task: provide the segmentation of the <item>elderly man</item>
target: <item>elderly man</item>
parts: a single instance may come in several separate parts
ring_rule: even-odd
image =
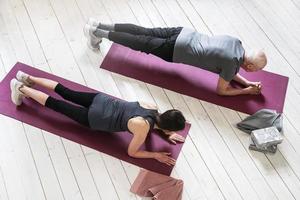
[[[88,46],[94,50],[99,48],[102,38],[106,38],[114,42],[128,47],[137,50],[155,55],[169,62],[183,63],[197,67],[219,74],[219,77],[216,92],[220,95],[230,96],[246,94],[260,94],[262,86],[260,82],[252,82],[241,76],[238,72],[241,66],[246,72],[253,72],[263,69],[267,63],[267,59],[265,53],[261,51],[245,52],[240,40],[236,38],[227,35],[209,36],[190,29],[181,27],[163,28],[146,28],[132,24],[107,24],[101,23],[92,18],[90,18],[84,28],[84,32],[88,40]],[[241,89],[234,88],[229,85],[233,79],[245,87]]]

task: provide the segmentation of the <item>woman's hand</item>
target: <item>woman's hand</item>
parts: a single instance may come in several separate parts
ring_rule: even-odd
[[[163,152],[157,152],[156,154],[155,152],[155,157],[154,157],[156,160],[160,162],[168,165],[171,166],[175,165],[176,161],[176,160],[171,157],[170,158],[171,153]]]
[[[182,136],[174,132],[173,132],[169,135],[168,139],[171,143],[176,144],[177,144],[177,142],[183,143],[185,140],[186,139]]]

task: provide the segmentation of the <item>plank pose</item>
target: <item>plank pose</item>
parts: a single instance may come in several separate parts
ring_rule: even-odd
[[[114,42],[128,47],[137,50],[155,55],[169,62],[183,63],[191,65],[219,74],[219,77],[216,92],[220,95],[225,95],[230,96],[246,94],[260,94],[262,87],[261,83],[249,81],[238,73],[241,66],[246,72],[254,72],[263,69],[267,63],[267,59],[265,53],[261,51],[246,52],[244,49],[240,40],[236,38],[227,35],[209,36],[190,29],[181,27],[163,28],[146,28],[132,24],[107,24],[101,23],[92,18],[90,18],[84,28],[85,35],[88,39],[88,46],[94,50],[98,49],[102,38],[106,38]],[[232,79],[243,85],[244,89],[237,89],[230,86]]]
[[[65,115],[79,123],[94,130],[98,130],[110,132],[128,131],[134,135],[128,147],[128,155],[137,158],[152,158],[168,165],[174,165],[175,161],[168,152],[155,152],[141,151],[139,149],[144,142],[149,132],[153,129],[158,129],[168,136],[169,141],[175,144],[178,142],[184,142],[184,137],[174,132],[184,129],[186,120],[180,111],[173,109],[160,114],[155,106],[149,104],[137,102],[129,102],[111,97],[111,96],[101,93],[91,93],[74,91],[65,87],[61,84],[52,80],[32,76],[20,71],[16,75],[16,79],[12,79],[10,83],[11,91],[11,98],[14,104],[18,106],[22,104],[23,97],[28,97],[49,108],[55,111]],[[54,91],[65,99],[78,105],[71,104],[65,101],[61,101],[31,87],[35,84]]]

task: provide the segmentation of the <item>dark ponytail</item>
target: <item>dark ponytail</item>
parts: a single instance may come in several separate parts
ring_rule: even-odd
[[[180,110],[172,109],[171,110],[167,110],[167,111],[157,116],[157,123],[158,127],[165,130],[174,131],[178,131],[184,129],[186,120]]]

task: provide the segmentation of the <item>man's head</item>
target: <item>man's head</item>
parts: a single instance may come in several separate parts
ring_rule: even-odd
[[[266,66],[267,62],[267,58],[265,53],[261,50],[256,50],[258,51],[245,52],[244,58],[244,62],[242,66],[245,71],[250,72],[254,72],[262,69]]]

